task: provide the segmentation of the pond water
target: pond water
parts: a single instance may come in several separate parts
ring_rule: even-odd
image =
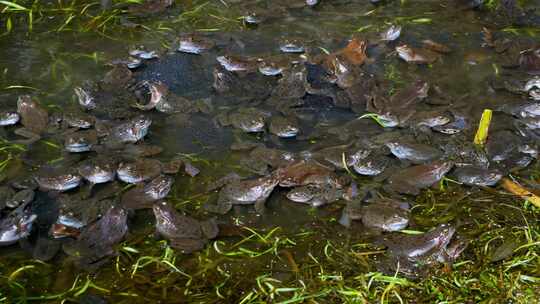
[[[540,244],[538,151],[540,140],[540,3],[536,1],[411,0],[231,1],[147,1],[0,1],[3,28],[0,85],[0,302],[11,303],[436,303],[533,303],[540,295]]]

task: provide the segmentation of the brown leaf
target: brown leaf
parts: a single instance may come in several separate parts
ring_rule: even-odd
[[[361,40],[357,38],[353,38],[345,48],[337,52],[336,55],[341,55],[349,62],[354,65],[359,65],[363,64],[367,57],[365,52],[367,47],[367,40]]]

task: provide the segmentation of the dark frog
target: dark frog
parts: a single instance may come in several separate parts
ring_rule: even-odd
[[[38,216],[27,209],[27,204],[23,204],[4,217],[0,219],[0,246],[7,246],[17,242],[17,241],[26,237],[29,235],[32,229],[32,225]]]
[[[420,192],[421,189],[426,188],[441,180],[448,171],[453,167],[453,163],[449,161],[437,161],[429,164],[413,166],[401,170],[393,174],[388,180],[388,185],[386,185],[387,190],[395,191],[400,193],[416,195]]]
[[[160,202],[153,205],[153,210],[156,220],[156,230],[160,235],[169,240],[171,247],[178,249],[185,253],[191,253],[203,249],[209,240],[216,238],[219,232],[219,229],[214,219],[203,221],[199,221],[190,217],[180,214],[168,202]]]
[[[379,94],[368,103],[366,109],[370,112],[378,114],[380,119],[386,127],[393,127],[406,124],[411,117],[416,113],[416,106],[424,99],[428,96],[429,85],[425,81],[419,80],[410,86],[397,93],[390,98],[386,98]]]
[[[115,251],[114,246],[122,241],[128,230],[127,221],[127,212],[119,206],[111,206],[99,220],[84,228],[78,238],[72,242],[68,242],[63,245],[63,249],[65,253],[74,258],[77,266],[86,268],[97,267],[103,264],[108,256],[113,255]]]
[[[166,197],[170,191],[174,181],[172,177],[162,175],[155,178],[146,184],[144,185],[139,185],[123,194],[121,202],[123,206],[127,209],[138,209],[151,208],[153,203],[162,199]]]
[[[466,247],[464,242],[460,241],[452,242],[456,229],[452,224],[442,224],[430,231],[419,235],[405,235],[396,233],[388,235],[377,241],[377,243],[386,246],[393,267],[399,263],[399,271],[407,275],[414,276],[419,274],[419,271],[437,263],[450,262],[457,258]]]

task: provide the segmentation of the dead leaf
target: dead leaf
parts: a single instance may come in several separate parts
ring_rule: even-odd
[[[522,198],[527,200],[537,207],[540,208],[540,197],[532,193],[518,184],[514,182],[507,178],[503,178],[501,182],[501,186],[505,189],[513,194],[520,196]]]
[[[345,48],[337,52],[335,55],[341,55],[350,63],[354,65],[359,65],[363,64],[367,57],[365,52],[367,47],[367,40],[361,40],[357,38],[353,38]]]

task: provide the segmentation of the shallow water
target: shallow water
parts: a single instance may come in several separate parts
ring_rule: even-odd
[[[259,216],[251,206],[235,206],[226,216],[205,212],[204,205],[217,201],[217,191],[206,192],[206,186],[233,171],[245,177],[257,176],[245,165],[250,152],[230,149],[233,144],[252,142],[298,154],[341,144],[352,144],[391,132],[435,146],[451,140],[472,143],[481,112],[487,108],[495,110],[489,134],[502,130],[516,131],[513,117],[497,110],[530,101],[529,97],[494,88],[493,82],[532,78],[521,70],[504,68],[508,58],[483,45],[483,27],[515,42],[524,50],[539,43],[538,17],[526,19],[533,25],[513,25],[516,21],[503,15],[502,10],[485,6],[476,10],[456,8],[455,1],[390,1],[378,6],[365,1],[323,0],[316,7],[306,7],[303,1],[177,1],[164,12],[137,18],[116,1],[112,11],[102,13],[96,3],[82,13],[85,3],[45,1],[31,33],[26,15],[13,13],[14,30],[1,37],[0,110],[15,110],[19,94],[31,94],[53,114],[79,109],[73,89],[87,81],[99,82],[111,68],[108,63],[116,59],[127,59],[129,50],[139,46],[158,51],[160,58],[145,61],[143,66],[134,70],[134,81],[163,82],[173,94],[203,103],[209,108],[201,113],[163,114],[154,110],[144,113],[154,120],[143,142],[164,148],[156,158],[164,162],[180,155],[202,171],[195,178],[179,172],[167,198],[179,211],[199,219],[217,218],[222,232],[201,251],[187,256],[154,235],[154,218],[151,210],[129,212],[129,233],[103,265],[96,269],[77,268],[72,258],[61,252],[52,259],[42,263],[31,256],[38,239],[51,239],[47,231],[58,215],[58,194],[39,191],[31,207],[38,216],[32,235],[20,243],[0,248],[0,303],[51,302],[101,303],[94,296],[111,303],[277,303],[469,302],[511,302],[530,303],[539,297],[540,265],[538,246],[540,231],[538,208],[498,187],[465,186],[448,179],[422,190],[419,196],[403,195],[398,196],[412,205],[410,223],[404,235],[425,232],[442,223],[454,223],[469,245],[454,263],[441,263],[412,278],[398,272],[385,273],[388,254],[373,241],[386,234],[363,226],[358,220],[348,229],[338,223],[347,202],[342,199],[318,209],[286,199],[287,188],[277,187],[266,202],[267,211]],[[407,127],[383,128],[371,119],[357,119],[368,111],[335,104],[329,96],[306,94],[291,110],[272,102],[273,91],[281,76],[267,77],[257,73],[237,73],[230,92],[220,94],[213,89],[216,56],[231,54],[265,59],[280,55],[279,42],[284,38],[300,38],[309,48],[305,55],[288,55],[286,60],[307,60],[343,49],[352,37],[368,40],[367,61],[361,66],[362,80],[374,79],[379,86],[378,97],[390,98],[420,78],[430,84],[428,102],[417,105],[419,110],[457,111],[466,117],[468,127],[456,136]],[[8,143],[20,138],[13,133],[18,125],[0,128],[2,160],[11,159],[0,167],[2,186],[20,177],[35,174],[42,166],[58,164],[77,156],[84,160],[96,156],[95,152],[73,155],[63,151],[63,135],[50,133],[21,152]],[[249,106],[277,115],[284,110],[298,118],[301,132],[295,139],[278,139],[267,132],[247,134],[230,126],[219,125],[217,117]],[[431,39],[452,49],[430,65],[411,64],[399,59],[393,48],[402,44],[420,47],[423,39]],[[133,92],[122,86],[103,93],[106,107],[94,111],[99,119],[110,119],[116,108],[130,117],[141,112],[129,106],[137,102]],[[174,51],[180,34],[194,32],[214,41],[217,46],[199,56]],[[503,167],[505,176],[513,178],[531,191],[539,194],[537,157],[525,168]],[[376,189],[384,196],[396,196],[382,188],[385,178],[361,177],[353,172],[338,170],[339,176],[349,176],[362,188]],[[402,35],[394,42],[379,42],[379,34],[393,24],[402,25]],[[247,26],[240,17],[255,9],[266,19],[257,26]],[[114,185],[97,185],[95,193],[112,187],[117,199],[129,186],[117,181]],[[392,163],[388,175],[411,164],[390,156]],[[525,0],[521,5],[540,14],[540,3]],[[538,137],[526,137],[520,142],[538,147]],[[69,190],[73,197],[85,189]],[[54,10],[59,5],[65,10]]]

